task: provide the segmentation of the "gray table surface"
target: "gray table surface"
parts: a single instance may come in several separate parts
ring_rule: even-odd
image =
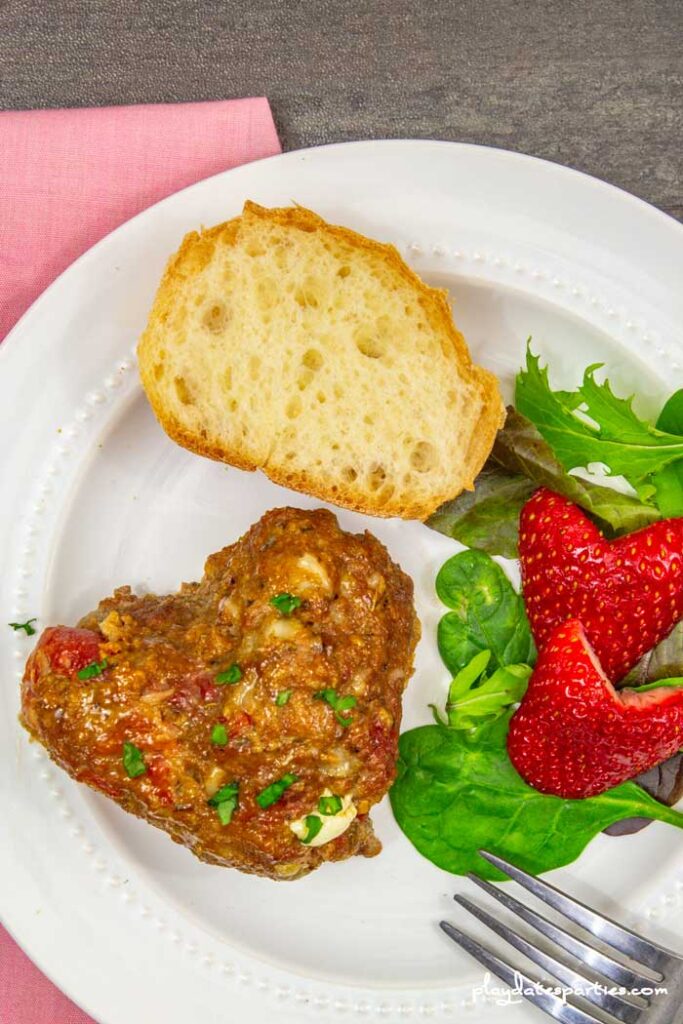
[[[473,142],[519,150],[578,168],[627,189],[683,220],[681,173],[683,165],[683,0],[351,0],[240,0],[12,0],[0,3],[0,109],[14,109],[180,101],[268,95],[284,148],[291,149],[335,141],[376,137],[428,137]]]

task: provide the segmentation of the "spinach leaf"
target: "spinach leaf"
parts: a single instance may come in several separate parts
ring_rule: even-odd
[[[499,716],[512,705],[520,701],[525,693],[532,670],[529,665],[522,664],[505,666],[496,670],[490,678],[484,677],[491,655],[491,651],[483,651],[458,673],[451,683],[446,704],[446,720],[441,719],[437,709],[432,705],[435,721],[450,728],[470,730]]]
[[[566,392],[553,392],[549,384],[547,368],[542,368],[538,357],[527,348],[526,367],[517,376],[515,405],[519,411],[533,421],[565,469],[584,467],[592,463],[605,463],[611,474],[622,475],[636,487],[650,476],[676,460],[683,458],[683,437],[660,430],[639,419],[632,408],[632,398],[624,399],[614,395],[608,382],[597,384],[594,375],[600,363],[587,368],[582,382],[571,401]],[[654,493],[653,487],[649,486],[640,497]]]
[[[683,516],[683,460],[678,460],[653,475],[653,484],[655,488],[657,505],[665,517]],[[668,400],[665,404],[656,423],[658,429],[672,434],[683,435],[683,389],[679,389]]]
[[[579,800],[567,800],[542,794],[526,784],[511,765],[506,750],[506,737],[511,712],[471,732],[433,724],[408,731],[399,738],[398,777],[389,794],[396,822],[420,853],[444,870],[461,875],[471,871],[484,878],[499,879],[503,877],[477,853],[482,848],[507,858],[533,874],[551,870],[573,861],[597,833],[621,819],[636,816],[665,821],[683,829],[683,816],[655,800],[630,781],[595,797]]]
[[[499,565],[483,552],[469,549],[451,557],[443,566],[436,577],[436,590],[439,597],[452,610],[442,617],[437,633],[439,651],[444,662],[454,676],[471,662],[474,656],[483,651],[491,651],[491,667],[495,669],[510,665],[535,663],[536,651],[522,600]]]
[[[582,507],[591,517],[606,536],[613,537],[644,527],[662,518],[658,509],[634,497],[567,473],[533,423],[512,407],[508,407],[505,425],[498,434],[489,460],[475,482],[475,492],[465,492],[442,506],[425,522],[428,526],[471,547],[508,558],[517,557],[519,518],[522,508],[537,486],[548,487]],[[683,461],[663,471],[667,473]]]
[[[535,483],[518,473],[510,473],[489,461],[476,478],[474,491],[464,491],[456,498],[444,504],[426,520],[426,525],[470,547],[508,558],[517,558],[519,518],[522,508],[535,489]]]

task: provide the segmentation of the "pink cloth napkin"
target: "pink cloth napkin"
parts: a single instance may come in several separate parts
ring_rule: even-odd
[[[81,253],[122,222],[160,199],[196,181],[234,166],[281,152],[267,99],[262,98],[187,104],[0,113],[0,340],[45,287]]]
[[[281,152],[267,99],[260,98],[218,102],[91,109],[0,113],[0,340],[40,293],[74,259],[111,230],[156,201],[196,181],[229,168]],[[0,926],[0,1022],[11,1024],[92,1024],[92,1020],[46,979]]]

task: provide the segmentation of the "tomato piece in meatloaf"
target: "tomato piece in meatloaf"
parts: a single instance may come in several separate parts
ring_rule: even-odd
[[[58,626],[45,629],[27,663],[22,692],[22,723],[68,773],[165,831],[205,861],[279,879],[298,878],[328,860],[375,855],[381,848],[367,814],[394,780],[403,690],[412,672],[414,650],[421,631],[414,611],[412,583],[371,534],[353,535],[342,531],[330,511],[286,508],[268,512],[240,541],[207,558],[204,578],[169,596],[137,596],[123,586],[75,627]]]

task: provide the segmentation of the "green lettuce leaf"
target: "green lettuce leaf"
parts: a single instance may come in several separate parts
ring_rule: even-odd
[[[474,491],[464,491],[456,498],[444,504],[426,520],[426,525],[470,547],[508,558],[517,558],[519,519],[521,510],[537,486],[530,480],[520,474],[506,472],[490,460],[477,477]]]
[[[679,689],[683,687],[683,677],[678,676],[671,678],[663,678],[656,681],[630,688],[635,692],[639,693],[646,692],[662,688]]]
[[[548,487],[582,507],[596,523],[605,535],[611,538],[638,529],[658,520],[661,516],[657,508],[634,497],[567,473],[533,423],[514,408],[509,407],[505,424],[497,436],[490,458],[477,478],[474,492],[465,492],[439,508],[426,522],[428,526],[471,547],[508,558],[518,557],[519,516],[523,507],[537,486]]]
[[[526,690],[532,669],[528,664],[510,665],[496,669],[491,677],[486,677],[485,672],[491,657],[491,651],[484,651],[474,657],[468,666],[460,670],[451,683],[446,704],[446,720],[441,718],[436,708],[431,705],[437,723],[446,725],[450,728],[470,730],[499,716],[511,706],[520,702]]]
[[[532,671],[531,666],[524,664],[506,666],[496,670],[491,677],[485,679],[476,686],[464,686],[462,680],[456,677],[450,688],[446,709],[449,728],[468,730],[477,727],[485,720],[490,720],[498,717],[511,706],[519,703],[525,694]]]
[[[594,375],[599,363],[586,369],[583,382],[575,393],[581,401],[569,401],[566,392],[553,392],[549,384],[547,368],[540,366],[540,359],[527,348],[526,367],[517,376],[515,405],[520,412],[532,420],[566,470],[602,462],[612,475],[623,475],[635,488],[656,472],[683,457],[683,437],[660,430],[639,419],[632,408],[632,398],[624,399],[615,396],[608,382],[598,384]],[[654,491],[648,490],[640,493],[641,499]]]
[[[498,434],[491,456],[494,461],[508,472],[516,471],[523,474],[537,485],[547,487],[583,508],[607,536],[617,536],[648,525],[661,517],[657,509],[634,497],[567,473],[533,423],[516,409],[509,408],[505,426]]]
[[[652,481],[655,491],[655,500],[664,517],[674,517],[683,515],[683,460],[678,460],[653,475]],[[665,404],[656,423],[658,429],[672,434],[683,435],[683,389],[679,389],[668,400]]]

